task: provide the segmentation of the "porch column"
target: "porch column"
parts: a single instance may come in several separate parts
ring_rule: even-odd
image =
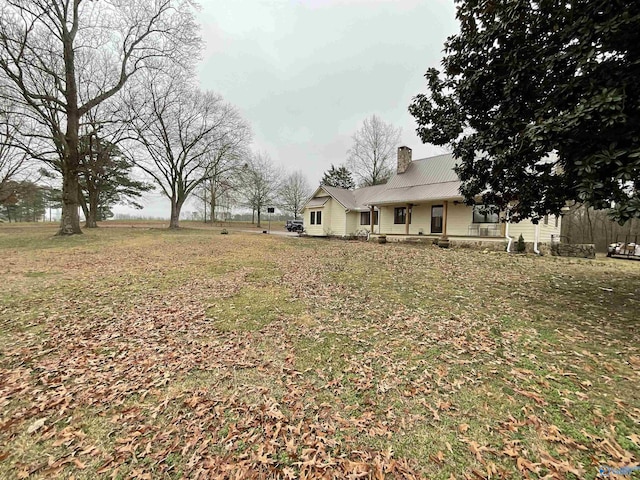
[[[443,229],[442,236],[447,236],[447,225],[448,201],[445,200],[443,203]]]
[[[409,235],[409,231],[410,225],[409,221],[410,221],[410,213],[411,204],[406,204],[405,226],[405,234],[408,235]]]
[[[370,233],[373,234],[374,232],[374,208],[373,204],[370,208]]]

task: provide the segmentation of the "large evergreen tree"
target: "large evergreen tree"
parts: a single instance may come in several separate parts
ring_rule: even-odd
[[[323,185],[346,189],[354,189],[356,186],[350,171],[345,166],[341,166],[337,168],[332,164],[330,169],[326,172],[325,172],[320,184]]]
[[[85,215],[87,228],[96,228],[97,222],[112,217],[111,209],[114,205],[126,203],[137,208],[143,208],[136,200],[140,198],[142,194],[154,188],[152,184],[139,181],[132,177],[132,170],[134,166],[134,161],[125,155],[117,145],[92,134],[80,138],[80,182],[81,194],[80,203]]]
[[[0,218],[5,218],[10,222],[36,222],[42,219],[45,212],[46,202],[46,196],[45,191],[42,187],[31,181],[25,180],[21,181],[10,181],[5,183],[4,195],[0,199]]]
[[[469,202],[482,193],[485,203],[506,207],[510,203],[514,220],[529,217],[538,218],[549,212],[558,213],[567,201],[585,202],[597,208],[607,208],[614,204],[613,215],[620,222],[640,215],[640,31],[640,3],[620,0],[507,0],[503,1],[457,0],[460,33],[447,39],[442,72],[432,68],[427,72],[428,94],[416,95],[409,109],[418,122],[418,133],[424,142],[450,146],[461,162],[458,172],[463,182],[462,192]]]

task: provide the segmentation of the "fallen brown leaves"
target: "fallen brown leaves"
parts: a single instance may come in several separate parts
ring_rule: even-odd
[[[113,228],[113,240],[66,256],[57,251],[37,250],[38,262],[27,253],[12,251],[10,294],[0,302],[0,322],[5,331],[0,338],[0,476],[14,477],[239,478],[577,478],[594,475],[598,465],[623,466],[637,461],[640,448],[636,430],[640,412],[629,386],[637,386],[640,369],[629,313],[636,304],[627,298],[611,327],[572,316],[552,306],[565,297],[557,289],[566,288],[573,295],[590,283],[579,280],[563,288],[567,265],[548,260],[481,255],[475,252],[235,235],[211,237],[206,231],[190,234],[136,233],[134,240]],[[242,319],[263,310],[238,300],[243,292],[259,291],[261,300],[273,287],[279,291],[272,318],[253,329],[242,329]],[[234,319],[224,330],[210,313],[232,310]],[[606,346],[594,345],[587,334],[593,327],[605,331]],[[65,276],[23,277],[20,272],[37,270]],[[557,286],[553,292],[542,289],[550,275]],[[607,270],[593,274],[612,284]],[[299,303],[299,309],[282,308],[282,302]],[[601,300],[583,307],[595,312]],[[616,284],[616,296],[626,290]]]

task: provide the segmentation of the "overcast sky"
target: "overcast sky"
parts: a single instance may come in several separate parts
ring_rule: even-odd
[[[424,74],[429,67],[439,66],[444,42],[448,36],[457,32],[453,0],[240,0],[236,1],[202,0],[201,23],[206,47],[198,70],[201,88],[217,92],[237,107],[251,126],[253,133],[253,148],[268,153],[273,161],[289,171],[301,170],[315,187],[331,164],[343,164],[351,144],[351,137],[366,117],[374,114],[402,129],[402,143],[412,148],[414,159],[441,153],[441,149],[423,144],[415,133],[415,123],[407,108],[413,96],[425,90]],[[145,215],[168,217],[168,203],[154,195],[145,200],[145,209],[136,213]],[[116,207],[116,212],[134,213],[129,209]],[[185,213],[194,209],[189,205],[184,206]]]

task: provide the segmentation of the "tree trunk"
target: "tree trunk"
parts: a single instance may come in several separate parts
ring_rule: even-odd
[[[211,218],[211,222],[214,223],[216,219],[215,215],[216,201],[216,190],[214,186],[212,185],[210,202]]]
[[[61,236],[78,234],[82,234],[80,227],[80,219],[78,210],[79,206],[78,197],[80,193],[80,189],[78,180],[77,143],[76,141],[75,149],[75,156],[71,151],[68,157],[76,157],[75,164],[72,158],[68,158],[64,160],[63,169],[62,212],[60,228],[57,235]],[[76,133],[76,139],[77,141],[77,131]]]
[[[257,225],[256,225],[259,229],[261,226],[261,211],[258,207],[257,212]]]
[[[79,136],[80,114],[78,106],[78,94],[75,73],[75,56],[73,43],[75,34],[65,33],[63,39],[66,88],[65,95],[67,102],[67,126],[65,137],[64,155],[62,159],[62,174],[63,178],[62,201],[62,215],[60,228],[57,235],[66,235],[81,234],[78,206],[78,201],[80,192],[79,177],[80,156],[79,151]]]
[[[98,192],[89,190],[89,195],[88,216],[86,216],[86,228],[97,228],[98,212]]]
[[[80,206],[81,207],[85,217],[85,221],[87,224],[89,217],[89,208],[82,192],[81,191],[78,197],[78,201]]]
[[[203,221],[206,225],[207,221],[207,206],[208,202],[207,197],[207,191],[205,187],[204,189],[204,202],[203,200],[204,210]]]
[[[171,202],[171,214],[169,228],[172,229],[180,229],[179,223],[180,211],[182,206],[182,202],[180,202],[172,197]]]

